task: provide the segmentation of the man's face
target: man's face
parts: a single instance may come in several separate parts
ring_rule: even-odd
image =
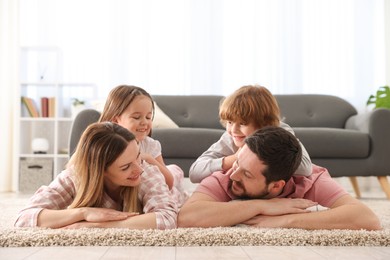
[[[266,180],[262,173],[267,167],[245,144],[240,151],[238,155],[237,161],[233,164],[233,172],[230,177],[231,181],[230,189],[233,194],[238,197],[244,199],[264,199],[269,198],[269,185],[266,185]]]

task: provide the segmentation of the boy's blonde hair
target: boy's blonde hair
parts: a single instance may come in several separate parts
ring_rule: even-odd
[[[280,110],[276,99],[268,89],[262,86],[256,85],[248,85],[246,86],[242,86],[229,96],[226,97],[222,102],[219,109],[219,114],[221,122],[225,127],[227,121],[238,122],[245,124],[253,123],[255,127],[259,129],[265,126],[280,126]]]

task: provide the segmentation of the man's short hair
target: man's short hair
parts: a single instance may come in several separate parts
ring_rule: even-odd
[[[297,138],[291,133],[282,127],[269,126],[259,129],[250,136],[245,139],[245,143],[251,151],[255,153],[262,162],[267,165],[267,169],[262,174],[265,176],[267,185],[268,184],[274,181],[284,180],[286,182],[290,179],[301,163],[302,157],[302,148]]]

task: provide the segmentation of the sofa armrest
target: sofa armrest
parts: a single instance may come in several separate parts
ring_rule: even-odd
[[[372,167],[379,167],[382,163],[382,169],[386,168],[387,173],[383,172],[377,175],[384,175],[382,174],[390,175],[390,161],[388,155],[390,151],[390,109],[379,108],[368,112],[352,116],[347,120],[346,125],[346,129],[354,130],[364,132],[369,134],[370,140],[370,154],[368,160],[372,163]]]
[[[379,108],[368,112],[362,113],[352,116],[347,120],[345,128],[351,130],[355,130],[367,133],[371,135],[376,134],[380,135],[382,138],[390,136],[390,109]]]

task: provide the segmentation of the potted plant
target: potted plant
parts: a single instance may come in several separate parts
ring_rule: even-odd
[[[81,110],[85,109],[85,101],[79,100],[78,98],[74,98],[72,99],[71,112],[72,118],[76,118],[75,117]]]
[[[373,108],[385,108],[390,109],[390,90],[389,86],[381,86],[377,91],[375,97],[374,95],[370,95],[369,99],[367,101],[367,106],[373,104],[376,106]]]

